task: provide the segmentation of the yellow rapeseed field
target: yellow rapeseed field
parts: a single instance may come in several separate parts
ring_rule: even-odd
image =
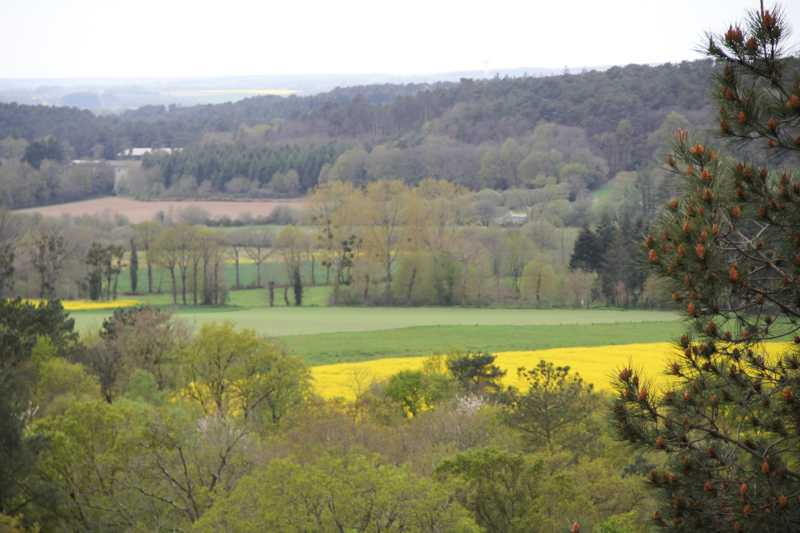
[[[610,389],[610,381],[615,378],[622,367],[630,367],[637,371],[643,371],[647,378],[661,385],[666,381],[665,371],[675,351],[672,343],[652,343],[591,347],[578,347],[531,351],[497,352],[495,364],[507,371],[504,384],[524,389],[526,384],[517,377],[518,367],[534,368],[541,359],[559,366],[570,366],[571,372],[576,372],[588,383],[592,383],[597,391]],[[349,399],[354,398],[356,389],[368,386],[371,381],[380,381],[404,369],[416,370],[421,368],[426,357],[385,359],[356,363],[325,365],[312,368],[315,390],[325,398],[343,397]],[[786,348],[787,344],[773,343],[768,345],[768,352],[774,355]]]
[[[61,302],[65,310],[70,311],[97,310],[112,309],[122,307],[130,307],[142,304],[139,300],[131,299],[123,299],[125,300],[102,301],[80,300],[62,300]],[[33,299],[24,299],[25,302],[38,305],[43,300]]]

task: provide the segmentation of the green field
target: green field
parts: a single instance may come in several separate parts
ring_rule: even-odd
[[[267,261],[262,264],[262,285],[266,286],[269,278],[273,279],[277,286],[288,284],[285,264],[276,253]],[[247,262],[246,256],[241,253],[239,271],[240,287],[245,288],[254,288],[257,279],[255,265],[251,262]],[[160,287],[162,293],[171,293],[171,278],[167,270],[160,269],[153,269],[153,290],[157,291]],[[137,290],[141,293],[148,290],[146,261],[143,252],[139,257],[139,268],[137,272]],[[236,279],[236,268],[234,263],[226,262],[221,273],[221,286],[234,287]],[[126,267],[120,274],[118,280],[118,293],[126,293],[131,291],[130,273]],[[311,277],[311,265],[309,261],[302,261],[301,266],[301,275],[304,283],[309,284]],[[317,262],[314,269],[314,276],[317,284],[325,283],[326,269]]]
[[[254,308],[250,306],[262,291],[242,291],[237,297],[241,307],[195,307],[179,309],[178,316],[196,327],[206,322],[232,320],[240,327],[252,328],[263,335],[282,338],[311,365],[361,361],[389,357],[410,357],[430,354],[435,348],[444,351],[451,345],[458,345],[473,351],[487,350],[492,352],[671,341],[681,332],[681,323],[674,313],[650,311],[580,310],[550,309],[545,310],[501,309],[380,307],[284,307],[281,291],[275,302],[281,307]],[[82,330],[98,325],[110,312],[73,312],[78,328]],[[310,289],[313,298],[327,298],[328,286]]]
[[[426,326],[374,331],[286,336],[285,341],[312,366],[339,363],[348,363],[387,358],[427,356],[434,350],[445,352],[448,346],[460,346],[472,352],[487,351],[492,352],[542,350],[554,348],[599,346],[672,341],[680,334],[680,322],[674,322],[533,326]]]

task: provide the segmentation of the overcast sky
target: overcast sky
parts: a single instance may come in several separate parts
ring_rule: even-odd
[[[463,0],[410,0],[387,2],[360,0],[229,0],[213,2],[176,0],[0,0],[0,15],[4,23],[0,36],[0,78],[37,78],[260,75],[273,74],[409,74],[484,69],[484,61],[489,61],[489,69],[524,67],[569,68],[575,73],[585,66],[675,62],[701,58],[695,50],[706,30],[723,30],[730,22],[742,19],[746,9],[758,7],[758,0],[500,0],[469,3]],[[785,1],[788,20],[800,27],[800,0]],[[792,43],[800,42],[800,33],[793,33]]]

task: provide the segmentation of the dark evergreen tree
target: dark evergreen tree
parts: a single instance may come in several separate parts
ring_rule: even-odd
[[[601,216],[595,232],[596,237],[594,243],[594,254],[592,257],[592,270],[599,273],[602,269],[603,257],[606,252],[610,247],[617,234],[617,226],[608,212],[604,212]]]
[[[294,297],[296,306],[301,306],[302,302],[303,294],[303,285],[300,273],[299,265],[294,267],[292,274]]]
[[[599,271],[604,293],[609,304],[615,301],[617,305],[626,307],[631,303],[635,303],[638,290],[637,284],[641,276],[639,275],[638,252],[634,245],[634,227],[626,213],[621,224],[614,232],[612,241],[602,255],[601,264]]]
[[[51,160],[60,163],[65,160],[65,152],[59,140],[49,134],[47,137],[34,140],[28,145],[21,161],[26,162],[38,170],[44,160]]]
[[[570,256],[569,267],[572,270],[580,269],[588,272],[593,271],[594,258],[595,254],[595,234],[590,228],[588,223],[584,223],[576,239],[571,257]]]
[[[131,250],[130,267],[129,265],[130,277],[131,291],[135,293],[137,291],[138,279],[138,258],[136,245],[134,237],[130,239]]]
[[[10,244],[0,247],[0,299],[7,285],[13,285],[14,265],[16,254],[14,250],[13,245]]]
[[[668,215],[644,241],[643,250],[652,273],[674,285],[674,299],[684,305],[688,329],[679,342],[668,371],[672,376],[663,393],[632,369],[623,368],[616,383],[617,398],[612,407],[620,437],[635,446],[664,454],[647,477],[660,502],[653,516],[655,525],[661,530],[717,532],[800,531],[800,472],[798,466],[800,455],[800,297],[800,182],[796,170],[800,148],[800,76],[782,56],[789,29],[779,9],[751,12],[743,26],[733,26],[721,36],[709,36],[708,55],[722,63],[711,94],[721,105],[719,131],[724,138],[745,142],[748,157],[776,156],[772,164],[757,165],[751,160],[725,160],[708,145],[684,131],[678,131],[667,163],[683,184],[680,196],[668,205]],[[776,340],[791,341],[768,350],[764,342]]]
[[[507,373],[494,364],[496,356],[486,353],[480,353],[478,354],[467,354],[463,356],[452,359],[447,362],[447,367],[450,372],[465,388],[474,392],[482,392],[484,391],[495,392],[499,390],[501,385],[497,382]]]
[[[103,266],[105,262],[105,250],[99,243],[93,242],[84,261],[89,267],[89,272],[86,279],[89,290],[89,298],[94,301],[98,300],[102,295]]]
[[[69,318],[58,300],[45,302],[37,306],[17,299],[13,300],[0,299],[0,514],[24,513],[27,505],[32,502],[43,504],[47,497],[48,491],[45,483],[30,484],[26,476],[36,459],[37,452],[47,445],[47,441],[40,435],[26,433],[26,427],[35,413],[34,407],[30,403],[32,381],[35,377],[35,368],[30,356],[39,336],[47,335],[56,351],[55,355],[60,356],[68,355],[77,338],[74,328],[74,320]]]

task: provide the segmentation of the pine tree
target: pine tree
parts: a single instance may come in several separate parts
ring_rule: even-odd
[[[593,270],[595,251],[595,235],[592,231],[587,223],[583,225],[577,237],[573,248],[573,252],[570,258],[569,267],[572,270],[580,269],[588,272]]]
[[[646,239],[642,249],[652,273],[674,284],[674,299],[684,305],[689,330],[681,337],[668,373],[672,375],[663,393],[629,367],[621,370],[616,384],[619,399],[612,406],[620,437],[635,446],[665,454],[659,468],[649,472],[648,481],[661,501],[653,516],[655,524],[666,531],[800,531],[800,336],[800,194],[798,172],[783,170],[800,155],[800,78],[796,64],[783,59],[783,46],[789,32],[780,9],[750,13],[745,25],[731,27],[723,36],[709,36],[708,55],[722,63],[712,96],[721,104],[719,134],[738,143],[749,159],[727,160],[691,134],[678,130],[667,163],[683,184],[683,192],[667,206],[668,215]],[[765,341],[792,341],[766,349]]]
[[[130,267],[129,265],[130,276],[131,290],[134,294],[137,290],[138,282],[138,259],[137,250],[134,237],[130,239],[131,250]]]
[[[303,297],[303,284],[301,279],[299,266],[295,266],[292,272],[292,276],[294,296],[296,306],[301,306]]]
[[[625,307],[628,303],[636,298],[639,265],[637,263],[637,254],[632,239],[633,233],[633,224],[625,213],[621,226],[614,231],[612,240],[602,255],[602,260],[599,272],[604,294],[609,301],[615,301],[619,305]]]

